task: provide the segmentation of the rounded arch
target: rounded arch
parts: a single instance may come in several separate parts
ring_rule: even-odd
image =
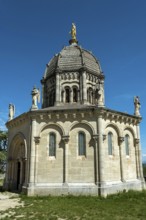
[[[53,127],[57,129],[61,135],[61,136],[65,135],[65,132],[62,126],[56,123],[49,123],[49,124],[42,126],[38,134],[38,137],[40,137],[41,132],[48,128],[49,128]]]
[[[87,127],[89,131],[90,129],[90,132],[93,136],[95,133],[95,131],[92,125],[89,123],[85,121],[83,122],[74,122],[71,126],[69,130],[69,134],[70,132],[70,131],[74,129],[76,127],[81,127],[81,128],[86,126],[86,129]]]
[[[127,125],[124,129],[124,131],[125,133],[127,129],[132,135],[135,140],[136,136],[133,128],[132,128],[128,126]]]
[[[22,132],[19,132],[13,137],[12,142],[11,140],[9,147],[10,145],[9,150],[9,156],[13,158],[14,157],[16,156],[14,155],[16,150],[16,147],[18,146],[22,146],[24,147],[23,150],[22,154],[23,152],[23,157],[26,158],[27,158],[27,142],[25,136]]]
[[[122,135],[120,130],[116,124],[115,126],[115,124],[110,122],[110,123],[107,124],[105,128],[106,129],[110,127],[112,127],[117,133],[118,137],[121,137]]]

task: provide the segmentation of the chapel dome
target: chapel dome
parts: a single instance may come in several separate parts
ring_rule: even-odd
[[[72,44],[68,46],[66,46],[62,49],[60,53],[56,54],[50,61],[47,65],[46,72],[45,70],[44,78],[47,78],[52,75],[59,69],[59,71],[64,72],[69,72],[80,71],[83,67],[86,68],[86,71],[95,75],[99,75],[102,74],[102,73],[99,62],[91,52],[82,48],[82,47],[76,44]]]

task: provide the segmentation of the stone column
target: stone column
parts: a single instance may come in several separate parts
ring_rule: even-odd
[[[119,151],[120,165],[120,171],[121,181],[124,182],[125,182],[124,175],[123,161],[122,156],[122,146],[124,141],[124,137],[119,137],[118,141],[119,143]]]
[[[35,163],[34,176],[34,182],[36,185],[37,181],[37,171],[38,165],[37,167],[38,159],[38,147],[40,143],[40,137],[34,137],[35,145]]]
[[[83,70],[82,75],[82,79],[83,85],[82,84],[83,95],[83,104],[86,104],[87,102],[87,90],[86,77],[86,72],[87,71]]]
[[[98,157],[99,163],[98,162],[99,166],[99,176],[98,174],[99,186],[100,190],[99,191],[100,195],[106,196],[106,191],[104,189],[105,182],[104,181],[104,175],[105,177],[104,168],[105,159],[104,156],[104,152],[103,139],[103,135],[102,120],[102,115],[100,115],[102,114],[98,115],[98,138],[99,136],[98,141],[98,153],[99,153]]]
[[[44,77],[41,81],[42,87],[42,108],[44,108],[46,104],[45,95],[46,97],[45,93],[44,84],[45,84]]]
[[[63,162],[63,182],[66,186],[68,183],[68,168],[69,154],[69,148],[68,150],[69,146],[68,144],[69,140],[69,136],[63,136],[62,139],[64,142],[64,147]]]
[[[77,102],[80,102],[80,90],[78,88],[77,93]]]
[[[60,102],[60,76],[58,71],[56,74],[56,94],[55,101],[55,105],[58,106]]]
[[[99,167],[98,162],[99,164],[98,156],[99,158],[98,151],[98,135],[96,134],[97,135],[93,135],[93,138],[95,142],[94,153],[94,165],[95,169],[94,170],[95,174],[94,172],[95,178],[95,184],[98,185],[99,181]]]
[[[27,157],[23,158],[24,170],[24,182],[23,186],[26,186],[27,184],[27,158],[25,158]]]
[[[141,179],[140,174],[140,170],[139,157],[139,139],[134,138],[136,139],[134,140],[135,148],[135,155],[136,163],[136,167],[137,179]]]
[[[73,91],[74,90],[70,89],[70,103],[73,103]]]
[[[139,172],[140,178],[143,184],[144,187],[145,184],[143,183],[145,183],[143,175],[142,159],[141,151],[140,136],[140,130],[139,125],[138,123],[136,127],[137,133],[137,137],[136,144],[137,154],[138,160]]]
[[[34,180],[35,164],[35,155],[36,157],[35,152],[36,154],[35,149],[35,144],[34,139],[36,131],[36,119],[34,118],[32,118],[31,131],[31,141],[30,145],[31,143],[30,148],[30,158],[29,173],[29,185],[30,187],[34,185]]]

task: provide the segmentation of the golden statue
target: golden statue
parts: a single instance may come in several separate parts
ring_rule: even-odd
[[[74,23],[72,23],[72,25],[71,32],[70,32],[73,40],[76,40],[76,27]]]

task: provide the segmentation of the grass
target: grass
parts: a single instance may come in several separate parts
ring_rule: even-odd
[[[72,196],[68,196],[54,197],[50,196],[44,197],[28,197],[23,195],[19,197],[22,199],[20,200],[24,202],[24,207],[19,207],[5,211],[0,214],[8,213],[7,214],[11,213],[11,216],[7,216],[2,219],[31,219],[40,220],[38,219],[45,220],[61,220],[65,219],[74,220],[103,220],[101,219],[108,220],[142,220],[146,219],[146,191],[140,192],[134,191],[130,191],[127,193],[120,193],[115,195],[111,195],[106,198],[95,197],[87,196],[80,196],[76,197]]]

